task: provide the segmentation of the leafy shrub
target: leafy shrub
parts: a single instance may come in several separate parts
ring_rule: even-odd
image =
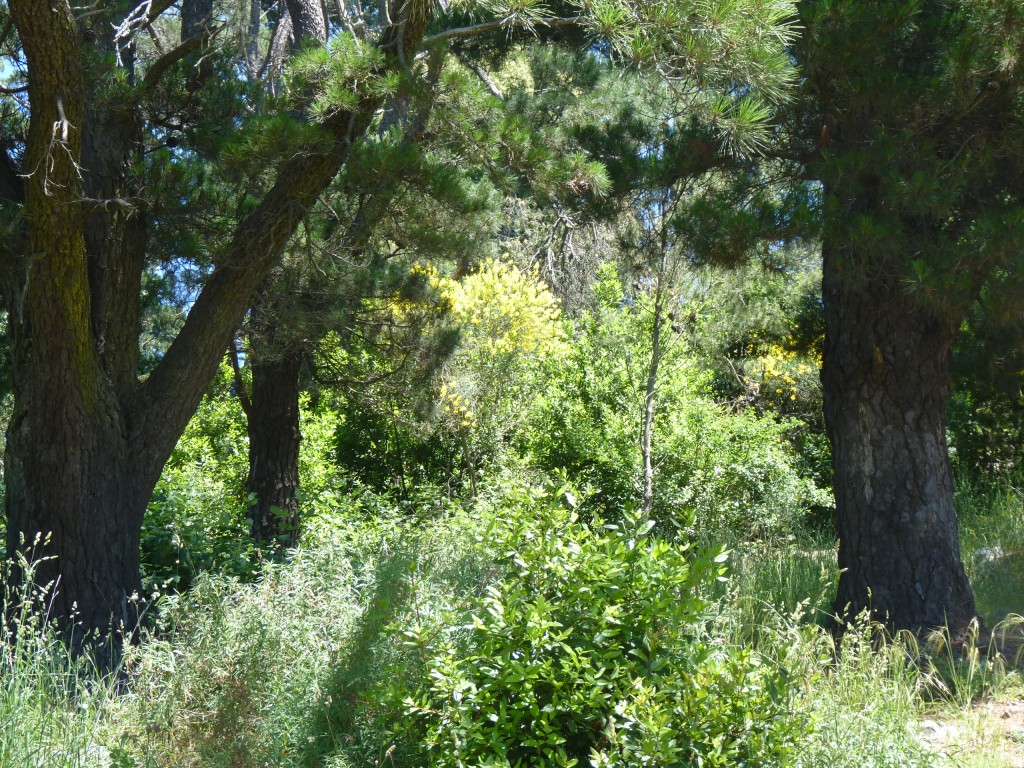
[[[540,492],[499,514],[484,538],[507,574],[469,604],[465,620],[451,627],[430,620],[413,623],[405,632],[409,649],[424,662],[417,678],[408,666],[396,670],[389,696],[415,718],[396,729],[399,739],[410,751],[407,764],[436,766],[619,766],[700,764],[706,766],[769,766],[786,764],[803,724],[790,713],[786,674],[748,649],[715,645],[705,633],[708,588],[723,572],[721,549],[701,553],[651,536],[653,522],[629,513],[619,525],[584,524],[558,500],[572,494]]]
[[[542,362],[560,359],[568,351],[559,303],[536,273],[523,271],[510,262],[488,259],[473,273],[458,281],[445,281],[444,289],[451,303],[451,314],[461,333],[461,340],[439,394],[441,421],[471,473],[502,449],[530,416],[530,404],[544,384]]]
[[[144,583],[147,589],[186,589],[198,573],[211,570],[242,576],[251,576],[253,547],[246,521],[247,512],[245,486],[248,469],[248,439],[245,419],[238,401],[232,393],[230,372],[225,367],[179,440],[157,484],[147,510],[142,529],[142,556]]]
[[[738,413],[712,400],[709,378],[696,359],[696,350],[681,327],[666,336],[657,387],[657,412],[654,424],[655,503],[653,513],[659,523],[677,525],[692,518],[699,537],[714,540],[788,535],[813,507],[831,505],[830,494],[817,485],[788,440],[797,423],[747,409]],[[636,500],[641,469],[640,441],[646,371],[651,357],[650,328],[652,313],[649,295],[627,295],[612,268],[601,268],[602,280],[595,289],[600,306],[575,322],[571,352],[548,365],[548,382],[521,440],[535,465],[545,473],[564,466],[576,483],[594,486],[606,516]]]

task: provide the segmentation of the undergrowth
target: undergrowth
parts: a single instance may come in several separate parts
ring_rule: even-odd
[[[728,574],[689,581],[680,563],[708,562],[647,530],[640,519],[611,528],[574,521],[566,494],[499,488],[484,491],[474,508],[418,521],[397,516],[324,528],[314,544],[282,562],[266,563],[255,581],[205,574],[186,592],[163,600],[159,622],[126,654],[123,675],[106,678],[66,653],[37,593],[7,597],[14,608],[0,632],[0,767],[195,768],[444,766],[462,752],[464,765],[512,765],[526,732],[548,739],[524,765],[629,765],[641,731],[654,739],[638,749],[660,757],[649,765],[678,765],[683,734],[698,721],[733,738],[734,757],[753,747],[752,733],[793,743],[773,753],[779,766],[1011,766],[1006,739],[985,734],[984,706],[1020,691],[1020,679],[999,635],[978,629],[978,650],[953,647],[939,634],[922,643],[904,635],[890,640],[865,618],[852,623],[839,642],[825,629],[837,574],[831,542],[824,536],[800,536],[772,547],[735,546],[727,555]],[[964,546],[997,546],[1012,552],[1021,512],[1015,496],[973,495],[966,502]],[[969,562],[980,605],[998,605],[1001,586]],[[1018,578],[1012,558],[998,566],[1005,582]],[[1022,633],[1012,616],[996,628],[1015,638]],[[643,584],[635,604],[615,595]],[[672,588],[691,594],[696,602],[674,600]],[[957,749],[951,732],[972,746]],[[664,572],[658,562],[683,559]]]

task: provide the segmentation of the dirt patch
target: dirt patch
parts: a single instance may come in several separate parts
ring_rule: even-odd
[[[942,713],[921,722],[921,731],[923,739],[938,751],[953,758],[957,765],[978,766],[989,768],[1024,768],[1024,699],[976,703],[968,713],[946,715]]]

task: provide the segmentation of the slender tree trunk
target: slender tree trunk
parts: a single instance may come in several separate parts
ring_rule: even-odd
[[[658,372],[662,354],[661,343],[663,304],[663,290],[662,285],[663,275],[659,274],[656,290],[653,321],[651,332],[651,352],[646,381],[641,445],[643,465],[643,511],[647,516],[652,512],[654,501],[654,470],[652,456],[653,433],[656,414],[656,403]]]
[[[260,67],[259,60],[259,39],[262,22],[262,10],[260,0],[250,0],[250,14],[247,29],[247,38],[245,47],[246,75],[249,81],[254,82],[258,79]]]
[[[298,543],[301,527],[297,494],[299,483],[299,451],[301,438],[299,420],[300,375],[302,362],[301,351],[285,350],[281,355],[265,359],[251,358],[252,388],[251,405],[248,415],[249,455],[248,491],[254,496],[250,509],[252,535],[257,542],[274,543],[284,547],[294,546]]]
[[[213,0],[182,0],[180,15],[181,19],[180,38],[182,42],[201,34],[209,29],[213,21]],[[191,72],[191,76],[188,86],[191,90],[197,90],[202,87],[203,83],[214,75],[214,70],[211,62],[205,57],[200,57],[198,64]]]
[[[282,346],[274,343],[274,327],[283,320],[273,312],[279,300],[293,292],[286,281],[275,281],[271,276],[260,288],[252,310],[256,338],[249,348],[252,380],[252,393],[246,411],[249,440],[249,471],[247,487],[252,499],[250,507],[251,533],[255,541],[285,547],[296,546],[301,530],[298,500],[300,431],[299,414],[300,375],[303,356],[301,344],[285,339]],[[293,49],[298,50],[307,45],[325,45],[327,37],[326,19],[320,0],[286,0],[285,4],[294,32]]]
[[[973,596],[961,563],[949,457],[946,442],[946,411],[949,394],[949,351],[959,324],[956,318],[941,317],[913,303],[896,279],[853,281],[844,270],[830,246],[825,245],[823,291],[825,306],[826,338],[822,376],[827,431],[832,442],[841,575],[836,603],[837,614],[850,616],[866,609],[889,626],[918,632],[948,625],[955,636],[961,635],[975,614]]]

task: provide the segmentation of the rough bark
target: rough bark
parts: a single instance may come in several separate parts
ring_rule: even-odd
[[[49,537],[33,554],[44,557],[36,581],[50,583],[49,614],[64,625],[77,646],[88,631],[108,635],[113,624],[133,629],[140,586],[139,538],[145,506],[165,462],[200,401],[260,282],[275,265],[299,221],[344,163],[353,144],[364,134],[380,105],[380,96],[366,96],[352,111],[335,113],[321,125],[331,142],[282,163],[274,185],[254,212],[239,225],[170,350],[141,386],[134,378],[138,325],[139,225],[118,202],[135,147],[134,114],[122,119],[110,104],[86,114],[88,68],[69,0],[12,0],[10,8],[27,60],[31,114],[23,164],[25,240],[24,257],[8,253],[4,271],[17,272],[8,306],[15,365],[15,407],[8,434],[6,469],[9,555],[32,550],[32,541]],[[387,29],[382,37],[384,68],[395,68],[418,45],[430,17],[430,0],[413,0],[393,9],[392,17],[404,30]]]
[[[247,38],[245,47],[246,75],[248,80],[255,81],[258,77],[260,68],[259,63],[259,39],[261,27],[261,16],[262,12],[260,0],[250,0],[250,9],[249,22],[247,28]]]
[[[299,48],[305,45],[323,45],[327,38],[327,25],[323,6],[319,0],[287,0],[287,7],[288,13],[291,18],[294,38],[294,45]]]
[[[299,453],[301,437],[299,421],[299,401],[302,354],[294,350],[286,350],[284,355],[253,359],[251,363],[252,381],[251,406],[248,416],[249,454],[248,492],[253,495],[250,510],[252,536],[257,542],[289,547],[297,545],[301,529],[297,494],[299,485]]]
[[[181,28],[180,37],[183,41],[194,37],[198,35],[211,24],[213,11],[213,0],[183,0],[181,8]]]
[[[836,604],[837,615],[855,615],[865,609],[891,627],[921,632],[948,625],[954,635],[961,635],[975,614],[973,597],[961,563],[949,457],[946,442],[946,411],[949,395],[949,352],[958,327],[957,318],[945,317],[914,303],[896,278],[852,279],[832,245],[825,245],[823,291],[825,305],[826,333],[822,377],[826,426],[832,444],[841,573]]]
[[[84,227],[88,266],[93,339],[106,375],[113,385],[120,402],[130,398],[135,389],[140,325],[138,296],[145,263],[146,217],[139,208],[141,199],[130,178],[131,164],[140,157],[142,149],[142,123],[137,105],[91,93],[86,111],[83,135],[82,172],[85,195],[90,201]]]
[[[19,301],[10,307],[10,330],[14,346],[15,408],[8,431],[6,468],[9,552],[41,557],[35,581],[52,585],[48,606],[53,616],[63,619],[75,645],[80,646],[85,630],[110,628],[111,621],[135,627],[133,600],[140,592],[138,538],[146,498],[140,494],[123,415],[113,382],[105,374],[93,335],[93,299],[90,287],[82,166],[86,91],[74,20],[69,5],[30,0],[10,5],[29,63],[29,93],[33,109],[25,155],[26,255]]]

